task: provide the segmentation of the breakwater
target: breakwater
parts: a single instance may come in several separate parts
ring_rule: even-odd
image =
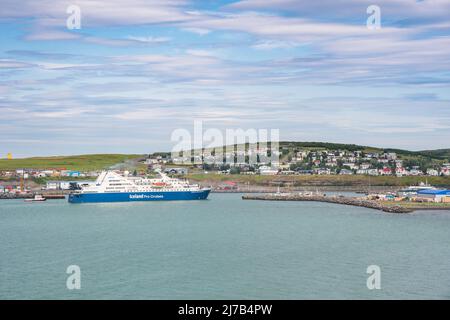
[[[49,199],[64,199],[66,195],[62,194],[58,194],[41,192],[35,192],[37,193],[30,192],[32,193],[0,193],[0,199],[25,199],[34,198],[34,196],[38,194],[43,196],[44,198]]]
[[[412,209],[399,206],[395,205],[386,205],[376,201],[357,198],[351,197],[315,195],[287,194],[261,194],[257,195],[254,194],[250,195],[246,195],[242,196],[242,200],[256,200],[279,201],[310,201],[323,202],[354,206],[363,207],[380,210],[385,212],[394,213],[409,213],[413,211]]]
[[[294,187],[278,186],[258,185],[252,184],[250,185],[238,183],[236,187],[232,189],[230,188],[226,189],[216,183],[203,183],[202,181],[201,185],[205,187],[212,187],[212,192],[215,193],[275,193],[279,191],[282,193],[311,192],[316,192],[317,191],[321,193],[326,192],[351,192],[363,194],[374,193],[381,193],[394,192],[398,191],[401,187],[379,186],[366,187],[358,186],[318,186],[311,185],[309,186],[298,186]]]
[[[0,193],[0,199],[22,199],[33,198],[34,196],[34,194],[32,193],[22,193],[24,194],[18,193]]]

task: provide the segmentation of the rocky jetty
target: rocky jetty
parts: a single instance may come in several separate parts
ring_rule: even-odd
[[[34,193],[22,193],[24,194],[18,193],[0,193],[0,199],[21,199],[32,198],[34,197]]]
[[[37,194],[41,195],[47,199],[64,199],[66,195],[62,194],[58,194],[46,193],[42,192],[38,193],[30,192],[32,193],[0,193],[0,199],[24,199],[33,198]]]
[[[363,207],[380,210],[385,212],[394,213],[409,213],[413,211],[412,209],[406,208],[400,206],[392,205],[386,205],[377,201],[361,199],[362,198],[335,196],[313,195],[289,194],[261,194],[257,195],[251,194],[253,195],[246,195],[242,196],[242,200],[257,200],[280,201],[308,201],[325,202],[346,205],[356,206]]]

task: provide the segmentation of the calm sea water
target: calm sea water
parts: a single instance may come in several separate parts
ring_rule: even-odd
[[[409,215],[392,215],[369,209],[328,204],[304,202],[273,202],[243,201],[238,194],[212,194],[208,201],[101,204],[69,204],[62,199],[32,204],[17,200],[0,201],[0,299],[271,299],[308,299],[313,298],[336,299],[355,299],[450,298],[450,212],[420,212]],[[77,264],[81,269],[81,290],[67,290],[66,285],[66,267]],[[374,264],[381,267],[381,290],[368,290],[366,268]]]

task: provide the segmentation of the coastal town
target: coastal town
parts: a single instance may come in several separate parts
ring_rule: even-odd
[[[190,172],[201,172],[205,174],[279,175],[341,175],[394,176],[398,177],[409,176],[450,176],[450,163],[431,164],[427,167],[412,160],[405,160],[398,157],[396,153],[366,153],[359,151],[331,150],[327,151],[305,151],[297,151],[294,156],[285,157],[284,161],[269,163],[262,162],[252,165],[245,162],[227,161],[223,162],[209,153],[205,153],[198,159],[193,159],[193,164],[186,164],[186,158],[173,158],[168,154],[151,154],[136,161],[142,165],[132,173],[138,175],[146,174],[155,170],[162,170],[169,174],[184,175]],[[70,184],[66,179],[75,178],[96,178],[102,170],[70,170],[66,168],[50,168],[22,168],[14,170],[0,170],[0,179],[16,179],[64,178],[64,181],[47,181],[46,189],[70,189]],[[224,153],[225,159],[237,158],[239,153]],[[0,186],[0,192],[7,190],[4,186]]]
[[[310,199],[320,197],[319,190],[351,191],[366,194],[365,200],[376,201],[427,203],[450,203],[450,196],[447,190],[449,184],[446,178],[450,176],[450,161],[446,158],[427,157],[395,152],[388,150],[350,150],[342,148],[294,148],[283,145],[277,150],[272,150],[266,146],[251,150],[221,150],[220,155],[216,149],[189,152],[189,157],[163,152],[131,157],[107,167],[84,169],[70,164],[66,166],[43,165],[0,170],[0,198],[16,197],[19,193],[26,197],[40,192],[52,196],[68,193],[93,183],[103,170],[113,170],[123,176],[130,177],[140,177],[153,176],[160,172],[173,177],[194,179],[199,184],[212,187],[213,192],[252,192],[276,194],[268,199],[279,198],[281,194],[286,193],[290,196],[280,199],[295,199],[300,193],[303,200],[305,195]],[[416,183],[413,187],[398,182],[409,177],[415,178]],[[439,188],[429,185],[428,180],[439,181],[435,179],[440,179]],[[379,179],[387,179],[396,182],[390,186]],[[12,155],[8,154],[7,158],[1,161],[13,161]],[[249,161],[252,156],[259,161],[255,163]],[[355,183],[348,179],[360,179]],[[346,189],[346,183],[353,187]],[[90,162],[86,157],[83,162]]]
[[[222,174],[249,174],[272,175],[344,175],[395,176],[399,177],[406,176],[450,176],[450,163],[434,163],[424,164],[414,160],[400,159],[395,152],[383,153],[378,153],[357,151],[337,150],[316,151],[302,150],[294,153],[277,162],[267,162],[259,161],[257,165],[251,165],[246,161],[233,161],[233,159],[244,159],[249,156],[245,151],[224,153],[225,164],[223,164],[222,154],[219,158],[210,152],[205,152],[200,156],[192,157],[192,163],[198,163],[195,168],[212,170]],[[185,157],[164,158],[161,154],[156,156],[150,156],[146,162],[150,167],[168,164],[184,164],[189,160]],[[270,150],[262,149],[258,153],[265,154]],[[282,156],[282,151],[275,151],[277,155]]]

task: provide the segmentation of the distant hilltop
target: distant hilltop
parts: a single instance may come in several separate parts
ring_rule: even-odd
[[[351,144],[328,143],[326,142],[280,142],[280,148],[284,148],[288,149],[293,148],[318,148],[338,150],[358,151],[391,153],[395,153],[399,155],[420,156],[426,157],[430,157],[435,159],[450,160],[450,148],[444,149],[429,150],[417,151],[412,151],[400,149],[392,148],[383,148],[366,146]]]
[[[304,150],[331,150],[354,151],[360,151],[370,153],[395,153],[401,156],[424,157],[443,160],[450,161],[450,148],[444,149],[412,151],[394,148],[387,148],[375,147],[352,144],[333,143],[325,142],[306,142],[282,141],[279,144],[280,151],[286,153]],[[220,150],[221,147],[214,147],[212,148],[204,148],[203,151]],[[152,154],[157,154],[166,156],[170,155],[170,152],[156,152]],[[227,148],[242,146],[244,145],[235,145],[233,146],[222,146],[224,153]],[[249,145],[247,142],[246,146],[248,149]],[[270,141],[268,144],[270,150]],[[195,150],[190,150],[194,153]]]
[[[352,144],[331,143],[325,142],[305,142],[283,141],[279,143],[279,151],[284,155],[302,151],[345,151],[352,152],[359,151],[365,153],[381,154],[394,153],[402,157],[425,158],[450,162],[450,148],[446,149],[427,150],[419,151],[411,151],[402,149],[390,148],[384,148],[367,146]],[[216,152],[221,149],[223,153],[232,148],[241,149],[255,149],[253,144],[251,148],[248,143],[244,145],[225,146],[221,147],[204,148],[201,153],[207,153]],[[155,152],[154,155],[170,156],[170,152]],[[271,149],[270,141],[266,146],[267,149]],[[198,153],[198,150],[191,150],[191,154]]]
[[[224,173],[274,175],[293,175],[297,174],[310,175],[356,175],[379,176],[450,176],[450,149],[415,151],[411,151],[399,149],[374,147],[351,144],[344,144],[320,142],[297,142],[285,141],[277,144],[270,143],[258,144],[243,144],[192,150],[174,155],[159,153],[152,154],[150,164],[157,164],[161,161],[181,165],[192,165],[208,171],[220,170]],[[269,158],[265,154],[270,154]]]

